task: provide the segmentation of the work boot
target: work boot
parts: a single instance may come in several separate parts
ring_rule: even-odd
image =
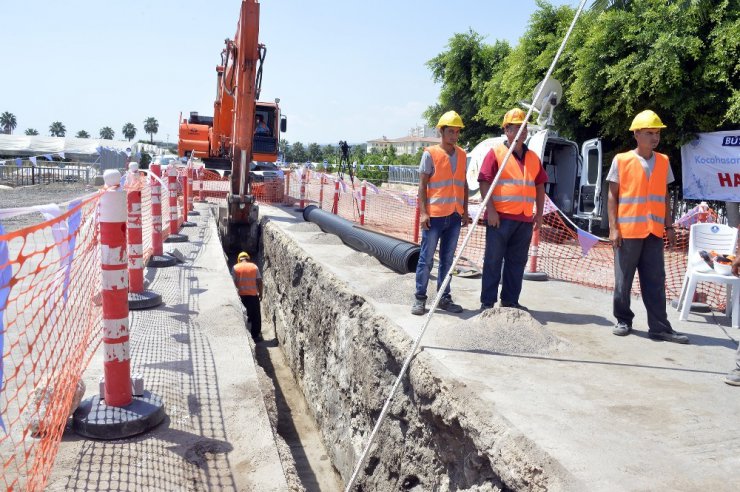
[[[665,341],[682,344],[689,344],[689,338],[685,335],[672,330],[670,331],[661,332],[653,333],[648,332],[648,337],[654,340]]]
[[[423,315],[426,311],[425,307],[426,299],[420,299],[416,298],[412,306],[411,310],[411,314],[416,315]]]
[[[614,328],[613,329],[613,334],[619,336],[625,336],[629,334],[632,330],[631,326],[624,322],[618,322]]]
[[[464,309],[459,305],[455,304],[450,297],[442,297],[438,305],[439,308],[448,312],[453,313],[461,313]]]
[[[494,307],[494,304],[491,304],[481,303],[479,310],[482,312],[486,310],[491,309]]]
[[[526,312],[530,312],[528,308],[516,302],[501,301],[500,304],[501,307],[505,307],[518,309]]]
[[[726,383],[733,386],[740,386],[740,369],[736,368],[728,373],[725,378],[725,383]]]

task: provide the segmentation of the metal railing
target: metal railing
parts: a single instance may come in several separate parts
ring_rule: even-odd
[[[56,166],[52,167],[32,166],[34,167],[20,167],[8,165],[0,166],[0,182],[9,183],[14,186],[20,186],[40,184],[60,183],[75,183],[79,182],[88,183],[94,178],[95,172],[90,166],[75,164],[67,164],[63,167]]]
[[[419,174],[418,167],[414,166],[397,166],[389,165],[388,180],[389,183],[393,183],[415,185],[419,184]]]

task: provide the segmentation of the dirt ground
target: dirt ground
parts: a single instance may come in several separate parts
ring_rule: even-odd
[[[0,187],[0,209],[24,207],[56,203],[60,205],[97,191],[98,187],[82,183],[51,183],[13,188],[7,187]],[[0,224],[4,227],[6,232],[15,230],[44,221],[42,216],[38,211],[6,219],[0,219]]]

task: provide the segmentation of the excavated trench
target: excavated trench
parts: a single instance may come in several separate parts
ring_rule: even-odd
[[[262,306],[263,330],[267,342],[258,345],[258,361],[273,378],[282,424],[278,424],[278,432],[288,441],[299,470],[303,460],[309,469],[300,478],[308,489],[338,490],[348,481],[413,341],[402,328],[376,311],[368,300],[358,294],[307,251],[309,244],[302,245],[276,222],[263,218],[259,262],[263,276],[265,295]],[[558,479],[552,464],[517,433],[512,433],[508,423],[483,406],[470,389],[452,377],[438,361],[421,350],[415,357],[359,477],[357,489],[366,491],[405,490],[427,491],[438,490],[567,490],[567,485]],[[324,486],[314,483],[318,475],[311,460],[328,465],[327,459],[341,478],[328,480]],[[291,441],[291,435],[305,424],[289,420],[305,411],[317,428]],[[317,438],[323,445],[317,455],[309,459],[306,449],[314,446]],[[280,404],[281,393],[286,399]]]

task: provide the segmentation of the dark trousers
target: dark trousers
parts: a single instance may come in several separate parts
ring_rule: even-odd
[[[650,333],[669,332],[673,330],[667,318],[665,286],[664,249],[663,239],[651,234],[643,239],[623,239],[622,246],[615,249],[615,286],[613,304],[613,313],[618,322],[623,322],[632,327],[634,314],[630,308],[631,292],[635,271],[639,274],[642,298],[647,311],[648,319],[648,328]]]
[[[241,296],[242,303],[246,309],[248,320],[251,325],[251,335],[255,341],[261,338],[261,314],[260,301],[258,296],[248,296]]]
[[[503,280],[500,300],[509,303],[518,303],[522,287],[524,270],[528,259],[529,247],[533,231],[533,223],[506,219],[502,219],[498,228],[486,225],[486,235],[484,259],[482,276],[481,303],[491,307],[497,301],[499,284],[502,274],[502,262],[503,264]]]

